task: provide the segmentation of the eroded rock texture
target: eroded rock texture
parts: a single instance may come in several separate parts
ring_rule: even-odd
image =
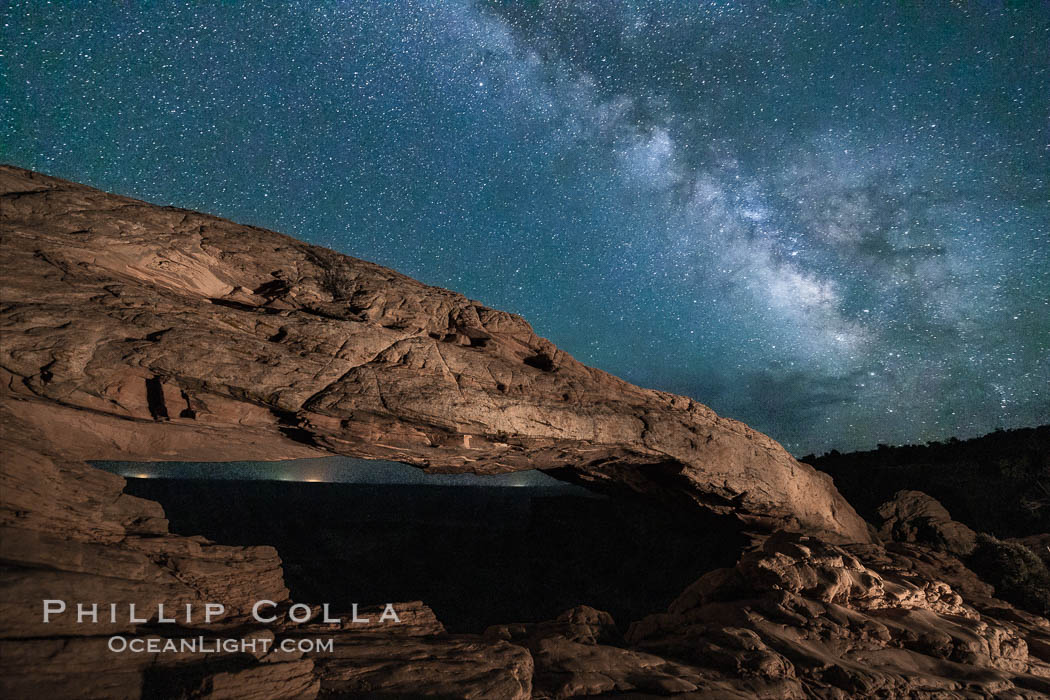
[[[242,655],[114,653],[106,646],[110,635],[135,637],[234,634],[271,634],[268,630],[245,627],[254,600],[288,601],[280,561],[273,547],[226,547],[200,538],[169,535],[161,507],[156,503],[122,494],[123,479],[78,462],[51,456],[35,447],[44,444],[37,432],[9,412],[6,404],[0,417],[3,428],[0,479],[0,696],[11,698],[135,698],[144,697],[301,698],[315,695],[319,686],[311,659],[271,659],[264,665]],[[171,611],[208,601],[225,604],[228,614],[216,625],[143,625],[130,622],[128,605],[135,604],[139,617],[156,620],[157,606],[162,603]],[[44,599],[67,601],[68,612],[43,623]],[[77,621],[75,602],[100,605],[97,618]],[[120,603],[115,621],[109,616],[109,603]]]
[[[881,536],[894,541],[920,543],[961,556],[969,555],[976,545],[976,533],[964,524],[952,520],[946,508],[936,500],[923,492],[911,490],[903,490],[898,492],[892,500],[885,503],[877,510],[882,522],[878,531]]]
[[[695,583],[664,613],[648,617],[632,625],[626,638],[635,648],[692,662],[718,684],[767,697],[1042,697],[1050,692],[1050,623],[992,598],[991,589],[949,554],[907,544],[835,546],[808,537],[779,532],[757,549],[744,555],[736,568],[710,572]]]
[[[547,623],[494,626],[485,637],[512,641],[530,649],[535,663],[533,698],[558,698],[624,695],[631,697],[807,698],[900,697],[925,698],[999,697],[1036,698],[1050,695],[1050,622],[994,598],[991,589],[950,554],[914,544],[836,546],[793,533],[780,532],[743,556],[735,567],[711,572],[686,589],[667,611],[636,621],[623,636],[609,614],[580,606]]]
[[[686,398],[640,389],[578,363],[535,334],[523,320],[369,264],[267,232],[180,210],[161,208],[12,168],[0,169],[3,280],[0,403],[0,696],[16,698],[309,698],[316,697],[555,698],[613,695],[624,697],[1041,697],[1050,692],[1050,622],[1005,604],[951,553],[924,547],[926,524],[941,533],[962,533],[941,510],[917,497],[887,507],[888,536],[907,541],[879,545],[827,478],[790,458],[775,442]],[[498,625],[482,635],[449,635],[424,603],[396,603],[404,622],[358,624],[327,624],[314,606],[310,623],[261,625],[247,616],[253,600],[268,599],[290,607],[277,552],[269,547],[231,547],[171,534],[158,504],[122,493],[123,479],[88,467],[84,459],[279,459],[332,453],[402,460],[431,470],[495,472],[538,467],[559,468],[562,476],[661,499],[668,507],[701,507],[739,517],[759,537],[735,567],[711,572],[684,591],[669,610],[635,621],[624,635],[609,614],[581,605],[548,622]],[[199,634],[268,641],[331,636],[334,651],[113,654],[106,642],[113,635],[160,641]],[[42,599],[134,603],[152,619],[82,624],[67,616],[42,624]],[[155,606],[222,602],[228,611],[218,624],[159,623]]]
[[[840,541],[869,541],[868,529],[824,474],[796,461],[778,443],[687,398],[639,388],[581,364],[540,336],[519,316],[488,308],[453,292],[424,285],[396,272],[263,230],[180,209],[159,207],[13,168],[0,169],[3,236],[3,382],[9,403],[72,457],[99,459],[271,459],[328,453],[396,460],[440,471],[492,473],[532,468],[561,468],[567,476],[595,484],[641,492],[673,505],[697,505],[760,525],[817,532]]]

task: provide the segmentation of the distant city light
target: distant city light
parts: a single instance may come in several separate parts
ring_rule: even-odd
[[[130,479],[166,480],[170,479],[268,481],[294,483],[357,484],[363,486],[454,486],[488,488],[512,487],[517,489],[546,488],[578,490],[579,488],[553,478],[538,470],[524,470],[500,474],[478,474],[470,473],[442,474],[428,473],[409,465],[378,460],[364,460],[342,457],[329,457],[266,462],[244,461],[219,463],[170,461],[145,463],[125,462],[93,462],[99,467]]]

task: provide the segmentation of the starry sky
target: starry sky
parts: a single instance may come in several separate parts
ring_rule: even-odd
[[[639,384],[688,395],[773,436],[796,454],[973,435],[1050,421],[1050,4],[1046,2],[663,2],[463,0],[356,2],[10,2],[3,4],[0,68],[0,160],[120,193],[264,226],[377,263],[527,317],[538,331],[581,360]]]

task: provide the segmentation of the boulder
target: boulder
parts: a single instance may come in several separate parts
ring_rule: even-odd
[[[938,501],[924,493],[913,490],[900,490],[894,498],[879,507],[878,512],[881,522],[878,532],[881,537],[894,541],[925,544],[964,557],[972,552],[976,543],[976,533],[964,524],[952,520],[950,514]]]

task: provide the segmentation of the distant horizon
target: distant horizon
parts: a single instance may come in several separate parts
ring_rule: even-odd
[[[495,488],[521,488],[559,490],[570,492],[594,493],[585,488],[546,475],[542,469],[531,469],[492,475],[427,473],[420,468],[404,463],[385,460],[370,460],[335,455],[307,459],[266,461],[252,460],[221,462],[195,462],[178,460],[142,462],[108,460],[91,462],[94,466],[126,478],[186,480],[261,481],[305,483],[325,483],[371,485],[399,485]],[[940,440],[894,445],[877,445],[870,449],[844,451],[833,449],[821,453],[793,454],[794,459],[802,461],[809,457],[820,459],[838,452],[840,456],[878,451],[882,446],[891,449],[921,448],[933,445],[951,445],[955,441],[962,443],[1002,433],[1037,430],[1050,428],[1050,423],[1036,426],[995,430],[975,437],[959,438],[953,436]]]
[[[867,453],[876,452],[883,448],[894,449],[920,448],[937,445],[950,445],[956,443],[962,443],[979,440],[1001,433],[1010,433],[1026,431],[1033,431],[1050,428],[1050,423],[1041,423],[1043,424],[1010,428],[998,427],[988,432],[966,437],[952,435],[938,439],[930,439],[923,442],[915,442],[895,444],[880,443],[868,448],[849,450],[838,450],[834,448],[818,453],[807,453],[804,457],[811,457],[821,458],[836,452],[844,456]],[[800,456],[794,455],[796,459],[802,460]]]
[[[227,462],[157,461],[149,462],[109,461],[93,461],[92,465],[127,478],[269,481],[284,481],[306,483],[331,483],[373,485],[472,486],[492,488],[540,488],[570,490],[581,488],[549,476],[538,470],[524,470],[493,475],[463,474],[431,474],[407,464],[383,460],[367,460],[335,455],[328,457],[267,461],[250,460]]]

